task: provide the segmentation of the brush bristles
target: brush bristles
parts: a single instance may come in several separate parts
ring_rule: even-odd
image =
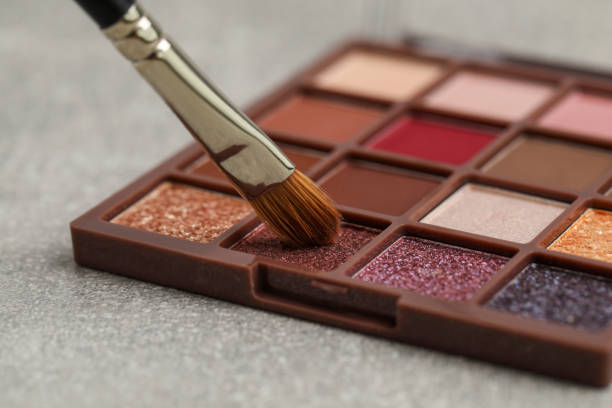
[[[309,178],[296,169],[286,180],[252,200],[250,202],[260,218],[264,220],[268,226],[284,243],[294,246],[301,246],[324,245],[333,242],[337,237],[340,226],[340,214],[333,206],[330,199]]]

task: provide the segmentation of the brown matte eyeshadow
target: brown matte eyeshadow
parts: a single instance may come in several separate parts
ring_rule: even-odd
[[[384,166],[379,166],[359,161],[351,161],[342,163],[330,173],[329,177],[321,182],[322,187],[330,196],[334,200],[340,204],[389,215],[400,215],[406,211],[436,188],[441,182],[440,178],[422,173],[410,171]]]
[[[322,154],[312,150],[281,146],[281,149],[299,171],[306,172],[323,158]],[[227,176],[224,175],[207,155],[205,155],[197,159],[187,166],[186,172],[201,175],[223,180],[228,180]]]
[[[213,192],[179,183],[171,182],[164,182],[120,214],[110,221],[116,224],[197,242],[206,243],[213,240],[251,212],[251,206],[242,199],[227,195]]]
[[[265,114],[256,121],[265,131],[280,135],[286,134],[300,136],[315,140],[336,143],[344,142],[357,136],[382,116],[382,111],[371,106],[345,102],[323,97],[304,95],[295,95]]]
[[[484,171],[489,174],[533,182],[546,185],[577,190],[583,190],[588,188],[612,167],[612,151],[582,144],[535,136],[527,135],[518,138],[503,150],[484,167]]]
[[[598,209],[588,209],[582,214],[580,218],[571,225],[548,249],[556,251],[607,262],[612,262],[612,212]]]
[[[275,259],[286,263],[298,265],[313,271],[329,271],[338,267],[374,238],[380,231],[375,229],[348,223],[343,223],[339,236],[335,242],[329,245],[316,247],[295,248],[283,245],[271,231],[263,224],[258,227],[239,241],[231,248],[234,250]]]

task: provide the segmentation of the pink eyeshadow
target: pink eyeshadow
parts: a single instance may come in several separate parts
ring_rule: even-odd
[[[369,282],[379,283],[407,290],[421,294],[456,301],[467,300],[506,264],[507,258],[491,254],[461,248],[427,240],[411,237],[401,237],[353,277]]]
[[[546,83],[494,74],[464,71],[456,74],[426,96],[425,102],[427,106],[469,114],[510,121],[519,120],[533,112],[542,105],[552,93],[552,87]]]
[[[540,125],[551,128],[601,137],[607,139],[612,139],[612,97],[607,97],[578,91],[570,94],[566,97],[558,104],[553,107],[551,111],[540,120]]]
[[[489,132],[473,128],[414,118],[403,118],[388,128],[369,145],[373,149],[382,150],[452,164],[463,164],[469,160],[490,142],[494,139],[494,135]]]
[[[233,246],[233,250],[276,259],[286,263],[299,265],[313,271],[329,271],[338,267],[374,238],[381,231],[374,229],[352,224],[343,224],[338,239],[332,244],[325,246],[301,248],[296,248],[284,246],[268,228],[262,224]]]

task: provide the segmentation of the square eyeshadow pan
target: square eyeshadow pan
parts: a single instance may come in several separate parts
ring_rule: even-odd
[[[362,161],[350,160],[342,163],[329,173],[328,177],[321,181],[321,185],[334,201],[343,205],[394,216],[400,215],[405,212],[435,189],[441,183],[441,178],[423,173],[403,170],[396,168],[366,163]]]
[[[316,141],[335,144],[347,141],[354,138],[366,129],[382,116],[382,111],[374,107],[314,96],[304,95],[295,95],[284,101],[279,105],[264,114],[255,121],[264,130],[273,134],[301,136]]]
[[[612,166],[612,150],[605,149],[561,140],[530,135],[526,135],[518,138],[491,160],[483,169],[486,173],[518,180],[543,184],[563,189],[586,190],[605,174]]]
[[[550,250],[561,252],[606,262],[612,263],[612,212],[598,209],[587,209],[558,239],[549,246]]]
[[[612,322],[612,280],[545,265],[532,263],[528,267],[489,302],[489,307],[534,318],[590,330],[603,330]]]
[[[539,122],[541,126],[558,130],[593,136],[601,138],[605,140],[612,141],[612,94],[597,94],[578,90],[570,93],[554,106],[543,116]]]
[[[240,198],[210,191],[180,183],[170,182],[164,182],[154,189],[144,197],[114,218],[111,222],[117,224],[174,237],[202,243],[207,243],[212,241],[252,211],[250,205]]]
[[[477,72],[463,71],[455,74],[435,89],[425,97],[424,102],[427,106],[505,121],[514,121],[522,119],[532,113],[538,108],[552,95],[553,87],[547,84],[525,79],[521,79],[502,75]]]
[[[609,213],[609,199],[598,193],[611,185],[599,168],[588,182],[580,176],[581,188],[518,175],[498,176],[479,169],[489,149],[497,160],[514,140],[531,139],[539,124],[534,114],[559,91],[561,74],[536,73],[526,66],[521,69],[425,56],[411,50],[358,43],[344,48],[307,69],[286,86],[263,99],[248,112],[290,156],[337,200],[346,220],[338,243],[329,247],[293,249],[284,247],[261,225],[246,203],[231,193],[227,184],[195,143],[71,223],[75,260],[81,265],[331,325],[453,352],[590,384],[605,385],[612,379],[612,329],[603,310],[610,301],[602,295],[601,276],[612,277],[612,263],[576,251],[587,239],[605,248],[605,241],[589,239],[590,234],[606,235],[599,221],[579,224],[562,235],[560,228],[572,222],[559,216],[573,217],[568,208],[605,207]],[[546,285],[566,279],[558,270],[537,281],[547,283],[534,292],[527,284],[510,297],[511,286],[527,275],[522,270],[536,258],[597,282],[575,289],[581,293],[574,303],[565,302],[567,286],[560,285],[556,293]],[[426,122],[405,152],[401,150],[402,135],[374,134],[380,129],[416,125],[398,121],[415,118]],[[546,140],[573,139],[571,146],[606,145],[607,141],[582,131],[572,135],[546,136]],[[433,144],[446,145],[448,156],[431,156],[415,142],[427,139]],[[543,247],[544,241],[572,232],[554,243],[568,247],[577,259]],[[484,131],[482,145],[468,146],[466,135],[456,129]],[[507,303],[493,308],[491,300],[503,298]],[[587,157],[582,162],[588,168],[598,161]],[[542,305],[528,298],[541,293]],[[585,311],[589,305],[597,312],[597,318]],[[381,152],[389,145],[398,155]],[[507,96],[498,102],[492,99],[500,94]],[[369,145],[387,139],[388,145]],[[542,81],[520,79],[538,76]],[[326,150],[319,153],[304,146]],[[560,201],[539,198],[556,196]]]
[[[519,243],[526,243],[532,240],[549,225],[567,206],[566,204],[529,195],[476,184],[467,184],[455,192],[420,221],[424,223]]]
[[[375,229],[348,223],[344,223],[341,227],[339,236],[333,244],[319,247],[294,248],[283,245],[277,238],[265,225],[261,225],[248,234],[232,247],[233,250],[275,259],[285,263],[298,265],[310,270],[319,272],[333,270],[341,265],[375,237],[380,231]]]
[[[419,92],[439,78],[443,70],[439,64],[422,59],[376,52],[353,51],[345,55],[314,77],[313,83],[318,87],[325,89],[379,99],[395,101],[407,100]]]
[[[354,277],[364,281],[388,285],[425,295],[456,301],[467,300],[507,263],[507,258],[413,237],[401,237],[357,273]]]
[[[468,161],[495,138],[494,133],[478,128],[412,117],[404,117],[389,126],[378,134],[367,146],[373,149],[380,150],[456,165],[461,165]]]

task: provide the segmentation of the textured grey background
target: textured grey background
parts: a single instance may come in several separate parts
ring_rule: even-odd
[[[2,0],[0,6],[0,359],[0,407],[208,406],[213,407],[251,406],[256,407],[321,406],[389,407],[393,404],[418,407],[476,406],[612,407],[612,390],[591,389],[466,359],[326,327],[77,267],[73,262],[67,223],[191,140],[173,116],[69,0]],[[145,4],[192,56],[234,100],[243,105],[282,81],[292,72],[349,34],[393,38],[405,29],[450,36],[462,40],[536,54],[582,60],[612,68],[611,26],[612,4],[609,0],[471,1],[254,0],[149,0]]]

